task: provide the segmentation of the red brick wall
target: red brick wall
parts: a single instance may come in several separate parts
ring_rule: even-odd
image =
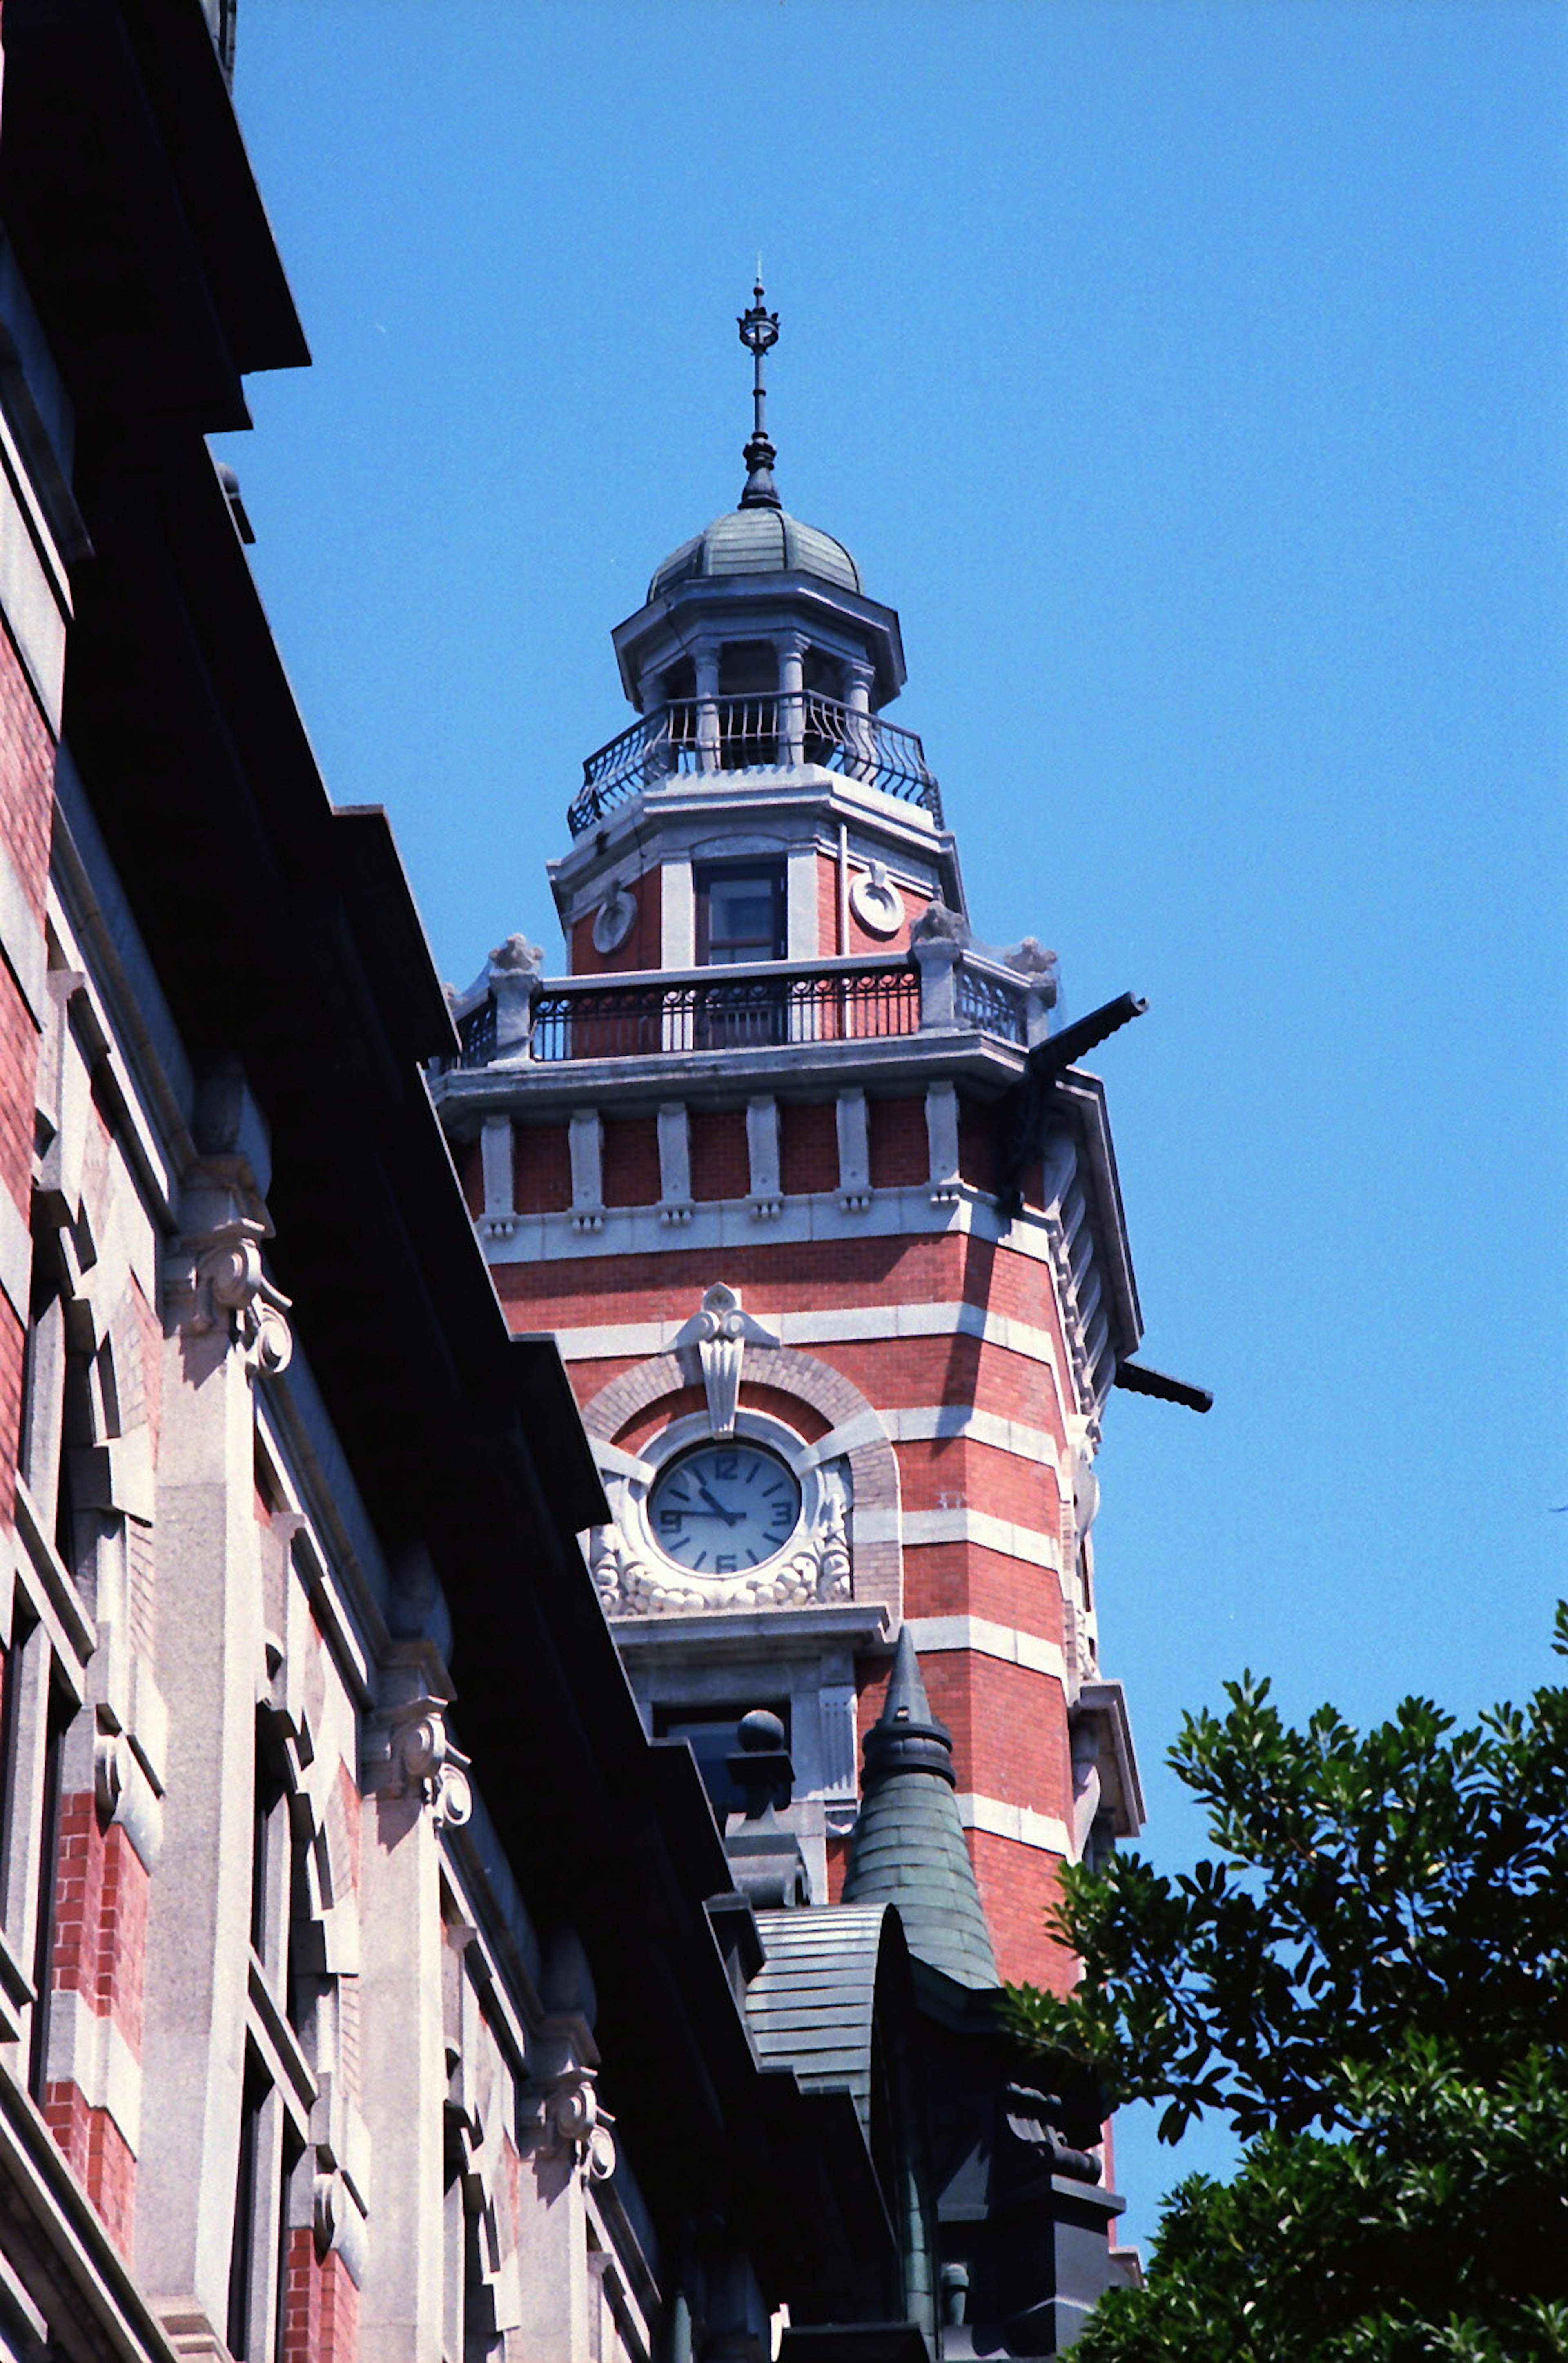
[[[1046,1916],[1060,1896],[1060,1863],[1055,1856],[988,1833],[966,1833],[1001,1977],[1005,1981],[1038,1983],[1062,1996],[1069,1992],[1078,1979],[1076,1958],[1045,1934]]]
[[[106,2110],[90,2106],[73,2082],[51,2082],[45,2085],[43,2105],[44,2117],[121,2255],[129,2258],[133,2239],[135,2160],[127,2142]]]
[[[780,1107],[781,1151],[781,1176],[784,1194],[793,1196],[836,1190],[840,1179],[836,1102],[785,1105]]]
[[[750,1190],[750,1165],[744,1111],[738,1109],[716,1110],[692,1109],[690,1116],[690,1164],[694,1199],[700,1201],[745,1197]],[[656,1273],[655,1286],[661,1295],[668,1297],[672,1286],[679,1287],[666,1269],[670,1263],[686,1260],[677,1256],[648,1258],[651,1279]],[[706,1267],[712,1263],[711,1254],[692,1256],[690,1262]]]
[[[662,966],[662,872],[657,867],[639,877],[630,885],[638,904],[637,915],[626,941],[610,954],[602,954],[595,948],[592,932],[595,914],[590,913],[573,924],[570,942],[570,973],[577,976],[656,970]]]
[[[515,1136],[516,1208],[520,1213],[557,1211],[572,1204],[569,1135],[565,1123],[544,1125],[517,1125]]]
[[[351,2363],[357,2348],[359,2295],[340,2255],[333,2250],[318,2258],[311,2231],[301,2226],[289,2233],[282,2349],[284,2363]]]
[[[842,949],[845,956],[871,959],[908,949],[911,926],[931,899],[905,885],[898,888],[906,905],[904,920],[893,936],[873,936],[858,922],[851,906],[848,913],[848,937]],[[838,939],[839,865],[836,856],[819,853],[817,859],[818,956],[834,956],[841,950]],[[849,868],[849,882],[851,889],[857,878],[866,875],[864,863],[851,859]]]
[[[112,2016],[132,2052],[139,2056],[142,2026],[142,1987],[150,1877],[120,1824],[101,1827],[94,1797],[80,1792],[61,1800],[56,1892],[52,1983],[55,1990],[78,1991],[98,2014]]]
[[[605,1204],[614,1206],[651,1205],[657,1203],[662,1195],[656,1118],[651,1115],[606,1118],[603,1127],[602,1180]]]
[[[986,1193],[995,1189],[996,1182],[995,1121],[993,1112],[961,1093],[959,1099],[960,1170],[962,1181]]]
[[[868,1102],[872,1182],[875,1188],[917,1186],[929,1179],[930,1165],[924,1098],[887,1100],[873,1097]]]
[[[484,1184],[481,1142],[476,1138],[467,1142],[454,1143],[452,1148],[454,1163],[467,1209],[471,1218],[476,1218],[484,1212]]]
[[[935,1234],[913,1238],[851,1237],[792,1244],[785,1251],[763,1240],[725,1249],[725,1280],[746,1292],[746,1305],[765,1319],[769,1309],[831,1309],[845,1304],[947,1301],[965,1296],[984,1304],[990,1294],[983,1278],[977,1289],[968,1286],[963,1240],[952,1234]],[[695,1302],[712,1280],[713,1251],[673,1248],[637,1255],[496,1264],[494,1276],[504,1304],[519,1309],[518,1327],[579,1325],[662,1317],[671,1303]],[[748,1170],[742,1112],[693,1110],[691,1166],[697,1196],[746,1194]],[[1007,1263],[1028,1260],[1009,1254]]]
[[[962,1437],[900,1443],[897,1447],[904,1510],[972,1509],[1059,1538],[1060,1498],[1055,1470],[999,1448]]]
[[[133,2055],[140,2056],[149,1877],[121,1825],[102,1828],[93,1796],[81,1792],[61,1800],[51,1983],[57,1992],[74,1992],[98,2015],[111,2017]],[[74,2082],[50,2082],[44,2094],[45,2117],[119,2249],[128,2255],[133,2229],[135,2160],[122,2134],[105,2110],[91,2106]]]
[[[13,646],[0,631],[0,838],[42,933],[52,812],[53,743]],[[0,1187],[7,1190],[25,1224],[29,1215],[39,1037],[34,1020],[8,967],[0,960]],[[0,1298],[0,1529],[10,1530],[21,1406],[21,1371],[26,1330],[19,1313]]]

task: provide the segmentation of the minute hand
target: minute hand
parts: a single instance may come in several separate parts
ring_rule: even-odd
[[[728,1511],[718,1503],[706,1486],[701,1480],[695,1480],[697,1492],[708,1506],[711,1512],[731,1525],[741,1521],[743,1513]]]

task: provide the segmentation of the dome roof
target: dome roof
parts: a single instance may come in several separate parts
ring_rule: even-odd
[[[758,505],[740,507],[715,519],[702,532],[672,553],[655,571],[648,589],[650,602],[689,579],[801,571],[858,594],[863,590],[857,563],[844,546],[828,533],[797,520],[777,507]]]

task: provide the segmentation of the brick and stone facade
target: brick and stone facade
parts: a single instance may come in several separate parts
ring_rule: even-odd
[[[765,1950],[686,1749],[651,1743],[628,1692],[577,1536],[607,1530],[610,1511],[557,1348],[509,1337],[428,1095],[426,1068],[458,1050],[384,815],[330,805],[250,577],[244,506],[205,438],[246,425],[243,374],[306,357],[228,97],[232,0],[4,0],[0,158],[0,2354],[36,2363],[647,2363],[652,2354],[763,2363],[773,2317],[842,2330],[895,2321],[922,2352],[937,2332],[929,2252],[882,2182],[882,2123],[753,2047],[747,2014]],[[894,1914],[870,1914],[877,1966],[861,2081],[896,2090],[908,1973]],[[632,1205],[658,1195],[665,1137],[631,1118],[610,1149]],[[588,1154],[563,1123],[521,1188],[547,1220]]]
[[[650,1730],[691,1738],[717,1803],[734,1804],[720,1734],[746,1708],[770,1711],[785,1725],[796,1783],[788,1814],[818,1908],[862,1893],[860,1747],[884,1721],[895,1643],[948,1781],[989,1935],[967,1983],[1030,1980],[1064,1991],[1076,1969],[1047,1927],[1062,1869],[1139,1829],[1140,1796],[1120,1686],[1103,1670],[1094,1565],[1095,1457],[1117,1381],[1202,1401],[1135,1363],[1140,1324],[1102,1089],[1081,1058],[1141,1006],[1129,999],[1055,1032],[1056,960],[1032,937],[987,946],[970,924],[953,837],[919,741],[885,716],[906,677],[897,616],[868,596],[849,551],[781,511],[760,421],[740,504],[655,571],[645,604],[614,633],[622,688],[639,719],[588,760],[551,882],[567,949],[567,975],[547,977],[540,949],[513,937],[451,1004],[463,1047],[433,1085],[502,1304],[516,1332],[553,1331],[566,1359],[615,1515],[593,1538],[590,1562]],[[796,1512],[787,1538],[755,1525],[746,1490],[770,1472]],[[759,290],[741,338],[764,351],[777,328]],[[973,2176],[950,2205],[957,2265]],[[910,1869],[911,1930],[933,1922]],[[903,1802],[883,1803],[882,1869]],[[952,1828],[929,1858],[952,1875]]]

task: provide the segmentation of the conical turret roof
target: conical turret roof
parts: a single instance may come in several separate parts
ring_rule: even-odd
[[[854,1828],[843,1895],[845,1904],[886,1902],[897,1905],[912,1956],[970,1988],[993,1988],[1001,1982],[958,1811],[951,1734],[931,1714],[908,1625],[903,1626],[882,1715],[865,1738],[864,1799]]]

